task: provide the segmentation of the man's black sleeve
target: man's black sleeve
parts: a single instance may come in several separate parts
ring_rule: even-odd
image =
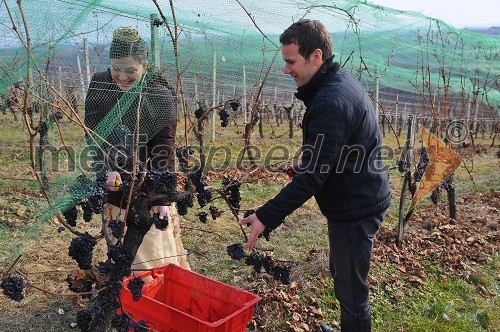
[[[347,142],[352,130],[352,124],[347,112],[343,110],[343,105],[334,105],[321,102],[309,110],[307,127],[305,131],[304,145],[302,146],[301,171],[273,198],[256,211],[256,215],[265,226],[273,229],[280,225],[285,217],[302,205],[322,188],[326,180],[339,160],[342,148]]]

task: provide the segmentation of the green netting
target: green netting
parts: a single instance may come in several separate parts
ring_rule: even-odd
[[[114,29],[126,25],[136,29],[152,46],[149,61],[167,77],[177,96],[179,115],[192,114],[198,104],[217,105],[231,99],[253,101],[262,84],[262,99],[269,104],[290,104],[295,87],[293,80],[284,75],[278,39],[280,33],[293,22],[303,18],[320,19],[332,33],[335,60],[356,74],[389,115],[396,100],[411,102],[411,113],[424,117],[434,114],[442,118],[454,118],[468,120],[474,116],[471,107],[479,109],[475,114],[496,121],[500,100],[498,84],[500,40],[498,35],[489,35],[452,27],[445,22],[416,13],[390,9],[363,1],[227,0],[198,1],[186,0],[173,1],[173,11],[169,1],[109,1],[53,0],[21,1],[19,7],[14,0],[8,0],[0,6],[0,27],[2,43],[0,50],[0,90],[5,100],[17,81],[30,90],[30,101],[58,107],[65,110],[75,122],[83,124],[83,114],[72,114],[71,105],[82,108],[92,75],[110,67],[109,49]],[[95,129],[102,142],[107,141],[121,119],[128,118],[134,120],[134,101],[142,93],[137,93],[120,103]],[[79,170],[53,180],[52,194],[58,208],[68,207],[68,185],[86,170]],[[159,129],[155,126],[144,130],[148,137],[153,137]],[[83,128],[80,133],[82,146],[86,144]],[[54,124],[46,115],[45,122]],[[39,86],[52,86],[48,90]]]
[[[493,108],[497,108],[500,98],[497,87],[499,38],[451,27],[444,22],[413,12],[403,12],[360,1],[338,1],[334,4],[328,1],[233,1],[225,0],[202,2],[184,0],[174,2],[175,17],[178,23],[179,51],[179,68],[187,79],[194,75],[210,83],[214,52],[217,56],[218,87],[233,92],[235,83],[241,90],[241,73],[244,64],[249,88],[258,84],[267,66],[272,66],[271,77],[265,87],[271,91],[275,86],[293,91],[291,81],[282,77],[282,64],[280,60],[271,63],[278,44],[278,35],[294,21],[304,17],[321,19],[332,33],[336,59],[347,62],[346,66],[357,72],[370,88],[374,83],[373,75],[380,74],[379,86],[413,93],[421,84],[421,75],[429,75],[427,81],[435,88],[449,87],[450,93],[481,91]],[[75,55],[82,53],[82,41],[85,37],[89,43],[92,71],[105,68],[107,64],[106,48],[109,44],[113,30],[122,25],[131,25],[146,37],[150,35],[150,14],[165,15],[173,33],[173,18],[168,1],[158,1],[159,12],[153,1],[74,1],[26,1],[22,4],[29,30],[35,60],[42,69],[46,66],[47,56],[55,57],[53,64],[63,64],[63,76],[75,74]],[[4,44],[2,51],[3,70],[1,86],[3,90],[16,80],[24,80],[26,76],[26,52],[21,48],[15,49],[21,42],[7,27],[12,26],[4,9],[1,15]],[[170,32],[165,24],[160,27],[160,44],[158,48],[162,63],[168,67],[174,81],[176,76]],[[24,37],[21,15],[14,1],[6,1],[21,33]],[[445,71],[448,82],[443,83],[441,77],[441,68]],[[193,86],[186,83],[185,92],[192,92]],[[13,54],[18,54],[20,61],[13,62]],[[11,69],[9,76],[4,72],[7,68]]]

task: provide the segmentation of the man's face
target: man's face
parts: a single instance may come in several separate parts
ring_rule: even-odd
[[[285,63],[284,73],[290,75],[295,80],[297,87],[301,87],[307,84],[322,65],[321,56],[321,51],[318,49],[314,52],[306,59],[299,52],[299,46],[294,43],[290,44],[282,45],[282,56]],[[319,53],[319,59],[317,58]]]
[[[140,79],[143,74],[145,69],[143,65],[136,59],[132,57],[124,57],[126,58],[114,59],[110,59],[110,67],[112,79],[116,82],[120,89],[124,91],[128,90],[136,81]]]

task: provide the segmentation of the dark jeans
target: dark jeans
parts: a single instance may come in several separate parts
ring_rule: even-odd
[[[369,271],[374,237],[387,211],[361,219],[346,222],[342,221],[328,220],[328,226],[330,253],[329,260],[331,274],[334,279],[335,294],[340,303],[341,309],[341,331],[346,332],[360,332],[371,331],[371,318],[368,286],[366,280]]]

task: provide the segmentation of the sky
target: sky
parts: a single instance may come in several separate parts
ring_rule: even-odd
[[[431,17],[440,19],[457,28],[485,27],[500,26],[500,0],[370,0],[368,1],[376,4],[401,10],[410,10],[422,13]]]

